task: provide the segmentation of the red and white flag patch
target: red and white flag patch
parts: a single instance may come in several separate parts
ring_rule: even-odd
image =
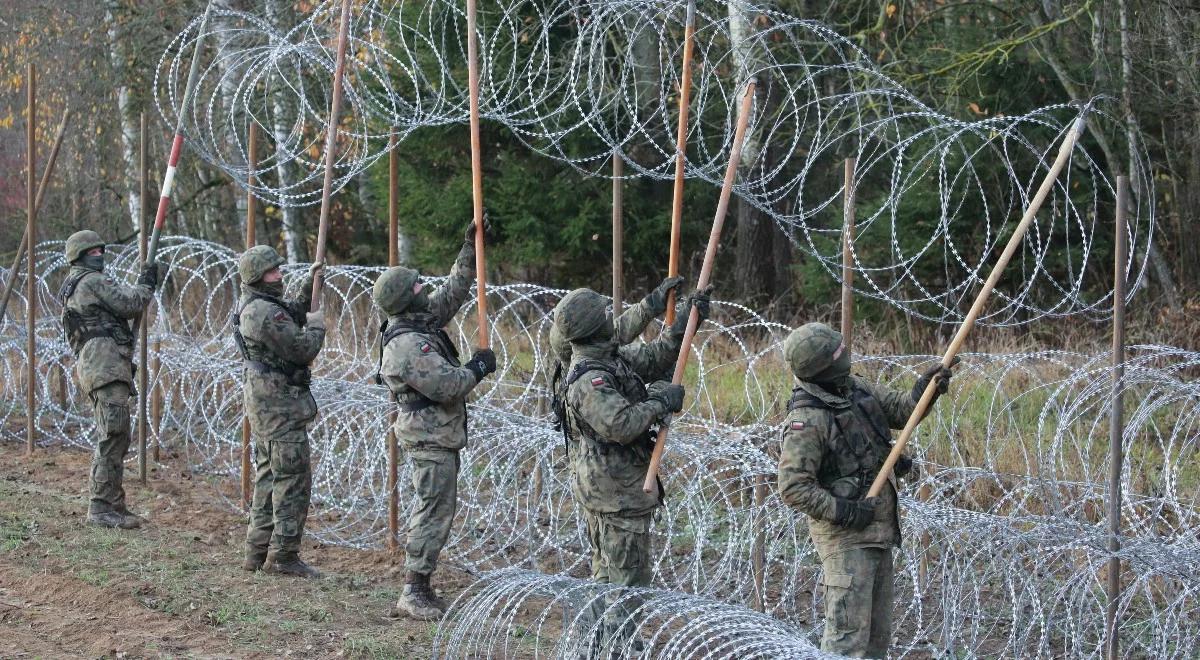
[[[290,317],[283,311],[276,311],[272,319],[277,322],[281,322],[286,320]]]
[[[419,347],[422,353],[430,353],[433,349],[429,342],[422,342]]]
[[[591,384],[596,388],[603,386],[605,383],[604,379],[598,376],[591,379]]]
[[[805,426],[806,426],[804,422],[800,421],[793,421],[790,426],[791,430],[796,431],[800,431],[804,430]]]

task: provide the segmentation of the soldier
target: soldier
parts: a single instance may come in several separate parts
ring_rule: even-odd
[[[783,430],[778,485],[783,502],[809,516],[809,531],[822,563],[826,621],[821,650],[853,657],[885,658],[891,641],[894,573],[891,549],[900,544],[896,478],[904,478],[912,469],[912,459],[902,455],[879,498],[863,498],[891,450],[891,429],[902,429],[931,379],[937,379],[935,398],[946,392],[952,372],[938,364],[923,373],[910,392],[900,392],[877,386],[850,374],[850,355],[839,333],[820,323],[809,323],[793,331],[785,341],[784,354],[796,380]]]
[[[325,335],[323,311],[309,312],[313,275],[325,264],[313,263],[296,301],[284,301],[280,256],[270,246],[255,246],[242,253],[238,266],[243,291],[234,318],[234,337],[244,359],[244,406],[255,444],[256,474],[243,569],[319,579],[320,573],[298,557],[311,497],[311,463],[307,427],[317,415],[317,405],[310,391],[310,365],[322,348]]]
[[[419,272],[405,267],[393,267],[381,274],[373,288],[373,301],[388,318],[381,326],[380,372],[376,379],[388,387],[399,408],[394,427],[395,437],[411,458],[413,487],[416,501],[409,516],[405,564],[405,585],[395,609],[416,619],[429,621],[441,618],[446,606],[429,582],[450,531],[457,508],[457,477],[460,464],[459,452],[467,446],[466,396],[496,367],[495,354],[489,349],[478,349],[464,365],[460,363],[458,351],[443,328],[467,301],[474,276],[474,222],[466,228],[464,241],[446,283],[431,294],[419,280]]]
[[[130,529],[140,527],[141,519],[128,511],[122,484],[124,458],[130,442],[129,399],[134,390],[133,335],[129,321],[141,315],[158,285],[158,270],[154,264],[145,264],[135,286],[125,286],[104,273],[105,243],[95,231],[83,230],[73,234],[66,240],[65,255],[71,267],[59,293],[63,305],[62,324],[76,360],[76,369],[80,390],[90,397],[99,437],[91,466],[88,523],[113,528]]]
[[[559,335],[571,344],[572,360],[567,380],[566,415],[572,491],[583,512],[592,549],[592,575],[595,582],[629,586],[649,586],[651,574],[649,529],[652,515],[663,502],[662,486],[653,494],[644,494],[642,487],[656,439],[655,429],[668,415],[682,410],[684,389],[665,380],[677,357],[692,305],[697,308],[701,321],[707,318],[709,305],[708,291],[697,292],[686,301],[682,313],[664,334],[649,344],[619,349],[606,298],[589,289],[576,289],[563,298],[555,308],[554,321]],[[621,654],[619,647],[632,635],[628,618],[637,605],[636,600],[613,592],[606,598],[607,604],[593,599],[590,615],[595,628],[594,648],[607,643],[610,654]],[[640,640],[633,640],[629,649],[640,653]],[[598,620],[605,609],[609,610],[605,621]],[[663,286],[679,286],[669,280]]]
[[[676,276],[664,279],[659,286],[648,294],[637,304],[631,306],[614,320],[614,336],[620,351],[637,350],[626,346],[635,341],[652,320],[662,314],[666,309],[668,297],[672,291],[677,292],[685,278]],[[551,380],[552,408],[556,419],[555,430],[565,432],[566,371],[571,363],[571,345],[562,336],[557,325],[552,324],[549,335],[549,340],[553,356],[556,360]]]

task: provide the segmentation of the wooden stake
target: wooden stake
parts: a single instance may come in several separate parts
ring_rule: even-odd
[[[672,207],[668,277],[676,277],[679,272],[683,196],[686,162],[686,144],[692,73],[692,57],[694,41],[696,7],[694,0],[688,0],[680,88],[676,160]],[[665,313],[665,327],[669,327],[675,319],[675,293],[673,289],[668,294],[667,305]]]
[[[765,587],[765,535],[764,528],[760,523],[756,528],[751,556],[754,585],[752,608],[760,612],[765,612],[766,600],[764,591]],[[761,474],[754,477],[754,485],[753,500],[756,518],[762,514],[767,491],[766,478]]]
[[[26,234],[28,238],[26,278],[27,313],[26,317],[27,333],[27,453],[33,455],[36,442],[36,427],[37,405],[36,394],[37,378],[36,329],[37,311],[36,288],[37,283],[34,246],[36,245],[36,200],[35,181],[36,153],[36,77],[35,65],[30,61],[27,70],[27,219]]]
[[[473,216],[475,224],[475,267],[477,282],[477,306],[478,348],[488,348],[490,344],[488,327],[486,289],[486,262],[484,232],[484,215],[482,177],[482,164],[479,115],[480,75],[478,62],[477,11],[477,0],[467,0],[467,23],[470,117],[470,139],[472,172]]]
[[[612,174],[613,178],[612,191],[612,291],[614,317],[619,316],[623,310],[623,162],[617,150],[614,149],[612,159]]]
[[[709,285],[722,230],[739,164],[746,131],[749,122],[756,85],[756,80],[752,78],[747,84],[740,108],[730,155],[698,283],[696,289],[700,291]],[[681,384],[684,376],[693,338],[699,323],[698,311],[693,308],[683,337],[672,380],[673,384]],[[668,425],[664,423],[660,428],[643,486],[644,493],[657,492],[657,477],[668,432]]]
[[[155,441],[152,448],[152,459],[157,463],[160,459],[160,450],[162,434],[162,390],[166,386],[161,371],[161,340],[156,338],[153,344],[153,353],[151,360],[155,378],[155,386],[151,394],[151,417],[154,421],[155,426],[154,431]]]
[[[148,323],[140,323],[138,330],[138,349],[139,353],[138,386],[138,469],[139,479],[142,484],[147,484],[148,406]],[[148,204],[148,162],[147,153],[148,135],[146,115],[143,111],[140,115],[139,130],[139,178],[138,241],[140,266],[145,266],[148,250],[147,226]]]
[[[54,142],[37,189],[34,205],[35,212],[39,210],[48,186],[68,123],[72,113],[69,107],[64,110],[63,116],[55,136]],[[6,284],[2,299],[0,299],[0,321],[4,318],[17,278],[18,271],[25,256],[28,239],[28,233],[26,228],[9,272],[11,276]]]
[[[322,263],[325,259],[327,238],[330,214],[337,131],[339,123],[348,29],[351,0],[342,0],[334,74],[331,106],[325,144],[324,176],[318,233],[314,263]],[[314,273],[312,296],[310,310],[315,312],[321,308],[321,296],[324,280],[324,269],[319,269]]]
[[[387,433],[388,474],[387,478],[388,492],[388,549],[392,552],[398,551],[399,516],[398,485],[398,442],[394,430],[397,414],[394,408],[390,412]],[[390,268],[399,265],[398,234],[398,162],[396,135],[394,127],[389,140],[389,180],[388,193],[389,243],[388,262]]]
[[[856,160],[853,156],[844,161],[844,212],[841,299],[841,332],[846,352],[852,349],[854,309],[853,290],[854,271],[853,266],[853,246],[855,227],[855,179]]]
[[[1055,160],[981,290],[941,360],[943,366],[949,368],[960,350],[1005,268],[1020,245],[1022,239],[1053,186],[1059,174],[1066,164],[1075,145],[1085,129],[1087,115],[1089,108],[1085,107],[1071,129],[1067,131]],[[896,463],[921,419],[925,416],[936,390],[938,379],[933,377],[921,397],[868,492],[867,497],[875,497],[879,495]]]
[[[247,159],[246,224],[245,247],[248,250],[256,245],[256,225],[257,217],[256,200],[253,192],[255,184],[255,173],[258,162],[258,124],[251,120],[248,132]],[[244,414],[241,426],[241,444],[240,479],[242,503],[243,509],[249,510],[252,502],[252,435],[248,416]]]
[[[1121,575],[1122,562],[1117,554],[1121,548],[1121,480],[1123,465],[1123,387],[1125,352],[1125,302],[1127,281],[1126,272],[1128,256],[1127,209],[1129,190],[1128,176],[1117,176],[1114,265],[1114,302],[1112,328],[1113,336],[1110,423],[1110,467],[1108,512],[1110,557],[1108,561],[1106,624],[1107,639],[1106,658],[1116,660],[1119,656],[1119,634],[1117,611],[1122,588]]]

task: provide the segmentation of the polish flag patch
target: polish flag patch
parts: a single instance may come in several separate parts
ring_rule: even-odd
[[[422,342],[420,345],[420,349],[422,353],[428,353],[433,350],[431,345],[427,342]]]
[[[283,311],[277,311],[273,317],[274,321],[279,322],[284,321],[288,319],[288,315]]]
[[[793,421],[790,426],[791,430],[795,431],[799,431],[804,430],[806,426],[804,422],[800,421]]]
[[[598,376],[591,379],[591,384],[597,388],[603,386],[605,383],[604,379]]]

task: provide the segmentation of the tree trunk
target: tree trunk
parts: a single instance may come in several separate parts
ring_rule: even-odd
[[[109,50],[116,85],[122,162],[124,173],[124,187],[131,230],[137,231],[139,227],[138,215],[140,207],[140,196],[138,186],[139,172],[136,154],[139,131],[138,122],[134,116],[128,68],[125,61],[124,34],[118,24],[118,14],[121,10],[120,3],[115,0],[107,0],[105,14],[107,33],[110,45]]]
[[[272,132],[276,150],[276,166],[277,186],[281,193],[279,204],[281,215],[281,231],[283,237],[286,260],[290,263],[296,263],[307,260],[307,248],[300,209],[288,205],[290,201],[283,197],[292,181],[291,175],[292,165],[284,147],[287,139],[293,113],[283,99],[287,89],[286,83],[281,76],[275,76],[276,90],[272,97]],[[270,0],[266,6],[268,18],[279,33],[286,33],[291,26],[291,4],[285,0]]]

